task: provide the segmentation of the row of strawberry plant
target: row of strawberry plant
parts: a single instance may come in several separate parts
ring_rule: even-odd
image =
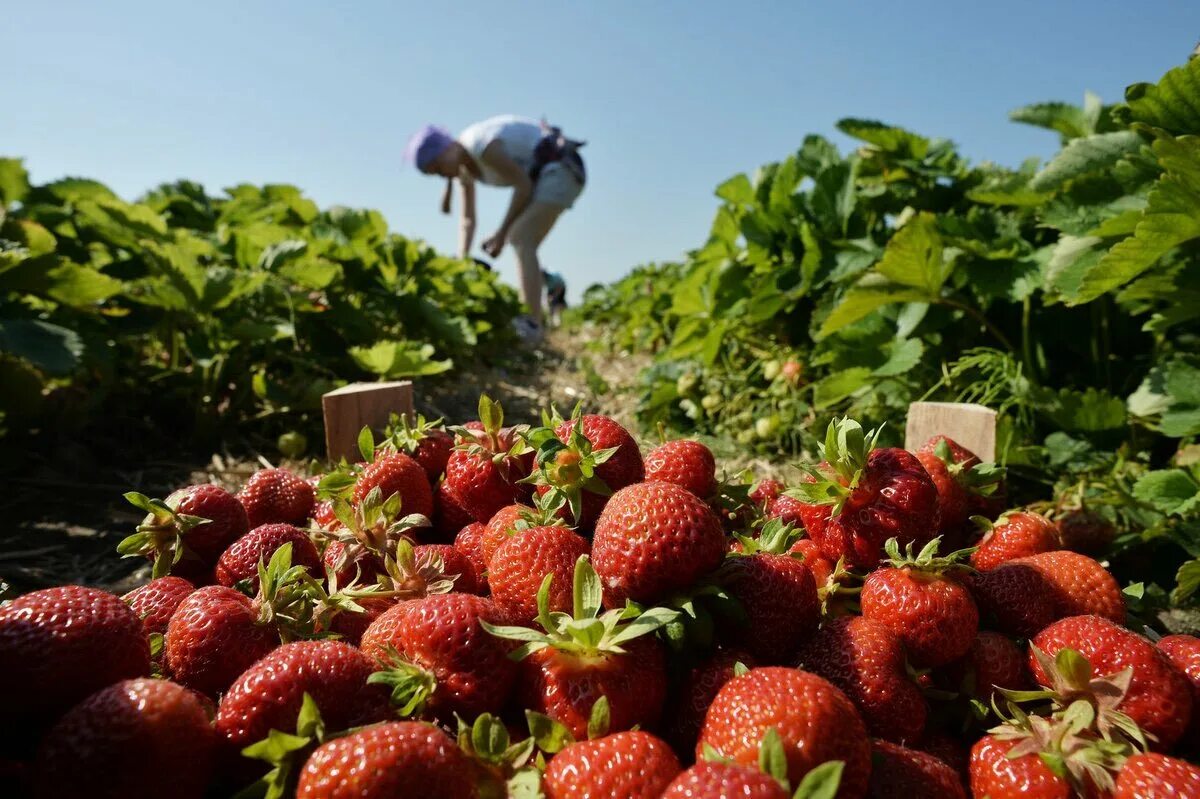
[[[725,181],[715,190],[720,203],[706,242],[680,262],[642,266],[614,285],[592,287],[575,317],[605,328],[614,347],[657,353],[643,379],[638,411],[643,422],[719,436],[758,452],[792,454],[815,449],[811,434],[837,413],[878,420],[900,417],[912,400],[927,399],[982,402],[1001,410],[1000,458],[1036,492],[1088,506],[1125,531],[1116,550],[1147,540],[1200,557],[1200,455],[1189,443],[1200,431],[1200,153],[1200,59],[1194,59],[1151,84],[1133,84],[1120,105],[1106,105],[1089,93],[1082,106],[1043,102],[1013,111],[1012,120],[1045,128],[1060,136],[1062,149],[1045,164],[1033,158],[1016,169],[967,162],[951,143],[874,121],[844,118],[836,127],[862,144],[847,154],[819,135],[808,136],[794,155]],[[1200,586],[1200,561],[1180,571],[1182,593]]]
[[[191,181],[164,185],[128,203],[97,181],[70,178],[33,186],[20,160],[0,158],[0,385],[0,425],[10,435],[39,428],[74,434],[92,427],[118,439],[152,426],[210,445],[217,437],[245,431],[250,420],[257,435],[304,427],[315,422],[321,393],[349,380],[433,375],[449,370],[454,362],[499,353],[512,341],[508,321],[519,309],[515,293],[475,263],[446,258],[421,243],[390,232],[379,212],[338,207],[322,210],[295,187],[238,185],[215,197]]]

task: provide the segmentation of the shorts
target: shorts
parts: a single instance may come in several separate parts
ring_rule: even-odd
[[[535,184],[532,198],[533,202],[540,202],[563,209],[570,209],[585,187],[583,181],[564,163],[556,161],[549,163],[542,167]]]

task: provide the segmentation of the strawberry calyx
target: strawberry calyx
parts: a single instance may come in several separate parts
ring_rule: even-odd
[[[120,541],[116,550],[124,557],[146,556],[153,558],[152,578],[167,576],[173,566],[179,562],[188,551],[185,540],[189,532],[198,526],[212,522],[207,518],[179,513],[177,508],[186,496],[185,489],[173,493],[164,500],[150,498],[138,492],[126,492],[123,497],[135,507],[146,512],[148,516],[136,527],[136,532]]]
[[[269,799],[279,799],[291,795],[297,769],[305,762],[311,751],[324,742],[338,736],[328,734],[317,704],[310,694],[305,691],[297,720],[294,734],[272,728],[268,732],[267,737],[242,749],[241,754],[245,757],[267,763],[271,768],[264,776],[236,795],[235,799],[254,796]]]
[[[412,454],[416,452],[421,442],[430,437],[432,432],[444,430],[443,419],[439,418],[428,422],[423,415],[418,413],[411,420],[409,415],[392,413],[384,430],[382,439],[377,448],[392,452]]]
[[[327,596],[320,583],[311,576],[304,565],[292,565],[292,542],[287,542],[275,550],[267,564],[260,558],[258,565],[259,588],[254,600],[259,612],[255,623],[261,625],[271,625],[278,630],[282,642],[313,637],[316,626],[316,607]]]
[[[369,684],[383,685],[390,688],[390,701],[397,715],[403,718],[408,718],[422,714],[437,687],[437,679],[433,673],[405,660],[394,647],[389,645],[385,648],[384,661],[384,668],[371,674],[368,679]]]
[[[982,497],[990,497],[998,491],[1006,477],[1006,468],[991,462],[982,462],[967,468],[963,463],[956,461],[948,441],[943,436],[933,449],[934,454],[945,466],[948,474],[969,493]]]
[[[545,754],[554,755],[566,747],[576,742],[575,736],[565,725],[549,716],[526,708],[525,713],[528,727],[536,748]],[[587,728],[587,740],[594,740],[605,737],[610,731],[611,722],[610,703],[606,695],[601,694],[595,701],[589,713]]]
[[[792,799],[822,799],[837,795],[846,762],[835,759],[818,765],[805,774],[792,795]],[[758,770],[777,781],[785,791],[792,791],[788,775],[787,755],[777,728],[771,727],[766,729],[759,746]],[[741,765],[705,741],[700,759],[706,762],[730,765]]]
[[[395,553],[399,541],[404,540],[409,532],[417,528],[431,526],[430,520],[422,514],[409,514],[401,516],[402,499],[399,493],[394,493],[384,501],[380,487],[375,486],[357,506],[342,497],[334,499],[333,512],[343,527],[330,532],[322,530],[322,535],[331,540],[338,540],[345,545],[336,565],[339,570],[347,563],[353,562],[364,553],[368,553],[384,561]]]
[[[857,421],[847,418],[833,419],[828,426],[824,442],[817,446],[823,462],[815,467],[802,467],[812,481],[800,483],[784,492],[785,495],[808,504],[832,506],[832,516],[839,515],[844,504],[861,479],[871,451],[875,448],[884,426],[865,432]]]
[[[938,553],[942,538],[939,536],[926,543],[916,555],[913,554],[913,542],[906,544],[905,552],[901,552],[898,539],[892,537],[886,541],[884,548],[887,555],[886,563],[892,567],[932,575],[939,575],[951,572],[962,572],[969,573],[975,571],[968,563],[970,557],[979,547],[970,547],[955,551],[940,557]]]
[[[512,481],[515,476],[511,473],[520,456],[531,451],[523,436],[528,425],[520,425],[510,428],[503,427],[503,410],[500,403],[483,394],[480,398],[478,408],[479,419],[483,429],[478,430],[463,426],[453,426],[448,429],[456,438],[455,450],[464,451],[479,459],[492,462],[506,481]]]
[[[506,726],[501,719],[489,713],[483,713],[470,725],[456,715],[458,746],[471,759],[480,773],[478,788],[482,799],[499,799],[510,796],[538,795],[524,790],[528,788],[540,789],[540,770],[532,761],[537,751],[536,740],[531,736],[514,743]]]
[[[741,550],[729,553],[733,556],[746,556],[760,553],[786,555],[794,555],[789,550],[796,542],[804,537],[804,530],[796,527],[777,518],[770,518],[764,524],[756,538],[742,533],[737,533],[733,536],[741,546]]]
[[[535,470],[521,482],[548,487],[546,495],[552,502],[565,502],[570,509],[572,518],[577,521],[582,518],[582,495],[584,491],[603,496],[610,496],[612,492],[605,482],[596,475],[596,468],[610,459],[619,448],[593,449],[592,444],[583,433],[582,416],[582,405],[578,405],[572,415],[573,425],[565,443],[560,440],[555,429],[563,423],[555,410],[552,417],[544,415],[544,426],[527,430],[523,435],[526,444],[535,452]]]
[[[537,595],[538,614],[537,620],[542,632],[528,627],[493,625],[481,619],[480,624],[490,634],[510,640],[519,641],[523,644],[508,655],[518,662],[533,653],[547,647],[585,657],[603,654],[626,654],[621,645],[656,630],[674,620],[678,613],[667,608],[655,607],[642,611],[631,605],[602,613],[602,586],[586,554],[576,561],[573,583],[573,613],[551,612],[549,608],[549,592],[554,575],[546,574]]]

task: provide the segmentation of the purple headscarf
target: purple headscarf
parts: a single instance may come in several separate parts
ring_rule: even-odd
[[[409,141],[405,151],[405,159],[409,162],[414,164],[422,171],[452,144],[454,140],[450,133],[444,128],[428,123],[415,133]]]

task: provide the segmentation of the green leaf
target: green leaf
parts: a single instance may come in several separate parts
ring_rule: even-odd
[[[602,694],[594,703],[588,719],[587,730],[589,740],[594,740],[603,737],[608,734],[611,723],[610,705],[607,696]]]
[[[30,190],[28,175],[21,159],[7,158],[0,158],[0,210],[23,200]]]
[[[122,282],[95,269],[72,262],[54,254],[26,259],[15,267],[0,273],[0,290],[24,292],[45,297],[73,307],[88,308],[119,293],[124,289]]]
[[[1030,181],[1030,188],[1040,192],[1051,192],[1057,190],[1067,182],[1080,176],[1108,169],[1123,157],[1140,149],[1143,145],[1143,139],[1134,131],[1117,131],[1073,139]]]
[[[453,361],[447,359],[439,361],[433,360],[434,349],[433,345],[407,341],[385,340],[368,347],[350,347],[349,352],[350,356],[360,368],[386,379],[440,374],[453,368]]]
[[[1168,71],[1157,84],[1139,83],[1128,86],[1125,97],[1131,119],[1176,134],[1200,133],[1200,59],[1193,58],[1184,64]]]
[[[539,749],[548,754],[555,754],[567,746],[575,742],[574,737],[566,726],[546,715],[530,710],[525,711],[528,728]]]
[[[1008,117],[1013,121],[1057,131],[1062,135],[1064,141],[1093,133],[1082,107],[1060,102],[1045,102],[1028,105],[1011,111]]]
[[[829,761],[810,770],[803,778],[793,795],[794,799],[833,799],[837,796],[844,767],[844,761]]]
[[[877,376],[896,376],[905,374],[920,363],[925,351],[924,345],[920,339],[911,338],[893,341],[887,348],[888,360],[872,372]]]
[[[719,185],[715,192],[717,197],[727,202],[740,205],[748,205],[753,203],[755,198],[753,187],[747,175],[741,173],[730,178]]]
[[[602,588],[599,578],[591,566],[587,555],[581,555],[576,562],[574,571],[573,594],[573,603],[574,615],[576,619],[592,618],[596,616],[602,604]]]
[[[84,342],[75,331],[37,320],[24,319],[0,320],[0,350],[25,359],[45,373],[53,375],[67,375],[78,367],[84,352]]]
[[[912,159],[923,159],[928,152],[930,143],[929,139],[901,128],[876,121],[850,118],[837,121],[836,127],[847,135],[869,143],[885,152]]]
[[[1200,485],[1192,475],[1181,469],[1169,469],[1148,472],[1142,475],[1134,485],[1133,494],[1138,500],[1151,505],[1163,513],[1170,515],[1185,515],[1200,505]]]
[[[365,462],[370,463],[374,461],[375,451],[375,445],[374,436],[369,426],[364,426],[360,431],[357,437],[357,447],[360,454]]]
[[[826,410],[869,385],[872,381],[872,370],[866,367],[853,367],[848,369],[830,374],[813,384],[813,407],[818,410]]]
[[[1184,562],[1179,568],[1176,575],[1176,586],[1172,592],[1171,598],[1172,604],[1178,605],[1182,604],[1192,597],[1200,588],[1200,558]]]
[[[788,764],[785,750],[776,728],[772,727],[767,729],[761,741],[759,751],[759,770],[772,777],[782,784],[786,785],[788,776]]]
[[[1097,389],[1090,387],[1082,392],[1070,389],[1061,389],[1046,410],[1047,415],[1057,424],[1068,431],[1081,431],[1086,432],[1110,430],[1122,427],[1126,422],[1126,412],[1125,403],[1119,398]]]

